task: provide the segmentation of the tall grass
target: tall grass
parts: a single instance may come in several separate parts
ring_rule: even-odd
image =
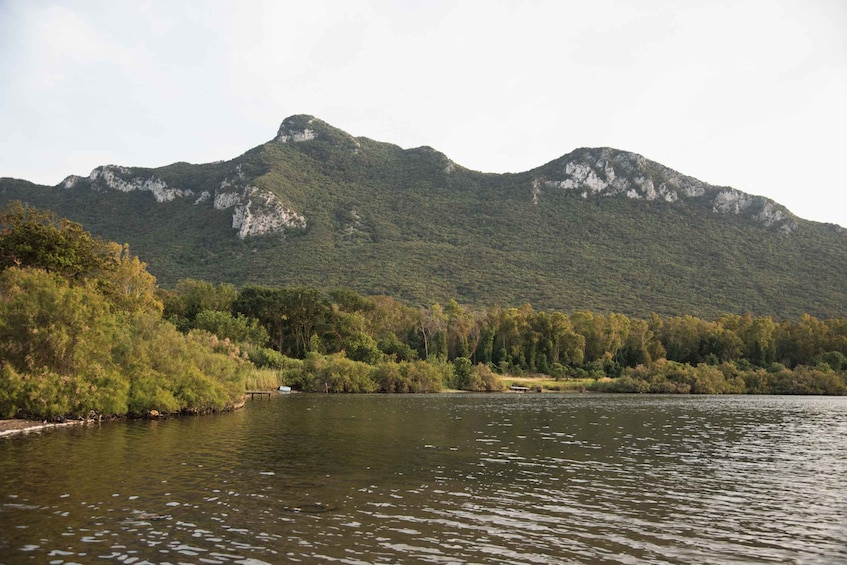
[[[267,368],[257,369],[251,371],[247,376],[245,383],[245,390],[258,390],[263,391],[276,389],[280,386],[285,385],[285,378],[284,371],[277,369]]]

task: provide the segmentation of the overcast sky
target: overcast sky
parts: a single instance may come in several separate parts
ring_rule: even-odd
[[[847,0],[648,0],[458,1],[416,0],[340,1],[0,0],[0,174],[53,185],[69,174],[85,175],[101,164],[155,167],[178,161],[199,163],[232,158],[274,137],[281,120],[292,114],[311,114],[354,135],[395,143],[404,148],[431,145],[465,167],[488,172],[519,172],[541,165],[579,147],[607,146],[632,151],[704,181],[770,197],[804,218],[847,225]]]

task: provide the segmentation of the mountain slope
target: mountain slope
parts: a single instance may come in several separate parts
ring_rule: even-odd
[[[801,220],[775,202],[726,187],[711,186],[632,153],[606,148],[577,150],[531,171],[517,174],[488,174],[467,170],[431,148],[401,149],[395,145],[354,137],[310,116],[293,116],[284,120],[275,138],[229,161],[198,165],[179,163],[156,169],[100,166],[87,177],[70,177],[54,188],[11,179],[0,179],[0,203],[18,198],[83,223],[88,230],[113,240],[129,242],[165,286],[186,277],[228,282],[351,288],[364,293],[383,293],[422,305],[454,298],[463,303],[517,305],[530,301],[538,309],[620,311],[631,315],[690,314],[707,317],[730,311],[791,318],[805,312],[822,317],[847,315],[847,235],[840,227]]]

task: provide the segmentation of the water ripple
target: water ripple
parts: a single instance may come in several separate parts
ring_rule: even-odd
[[[579,395],[465,395],[336,397],[301,395],[250,403],[242,412],[218,417],[118,423],[97,428],[70,429],[0,442],[0,562],[233,563],[323,562],[359,563],[746,563],[769,562],[824,563],[847,562],[847,401],[843,399],[756,397],[618,397]]]

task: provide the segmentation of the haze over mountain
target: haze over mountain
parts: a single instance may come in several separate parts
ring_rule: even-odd
[[[540,309],[614,311],[645,316],[650,314],[714,316],[730,312],[787,317],[808,313],[821,317],[847,315],[847,235],[841,227],[802,220],[776,202],[729,187],[712,186],[634,153],[610,148],[581,148],[524,173],[496,174],[470,171],[429,146],[410,149],[351,135],[311,116],[299,115],[286,118],[273,139],[229,161],[196,165],[180,162],[154,169],[111,165],[98,166],[86,177],[70,176],[54,188],[13,179],[0,179],[0,204],[17,198],[77,221],[96,234],[131,245],[165,286],[187,277],[227,282],[350,288],[366,294],[386,294],[415,303],[428,304],[453,298],[465,304],[515,306],[527,302]]]

